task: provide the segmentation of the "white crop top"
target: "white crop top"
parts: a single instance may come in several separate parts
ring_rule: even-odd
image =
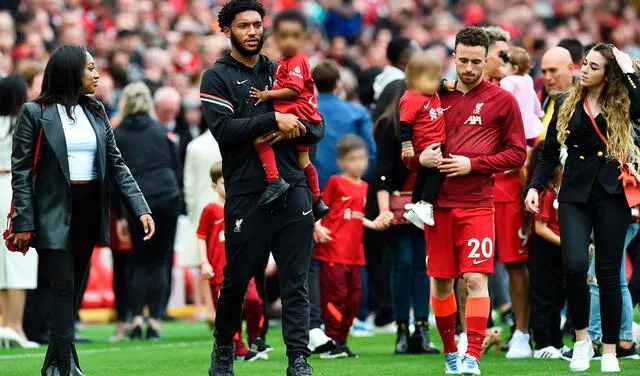
[[[75,181],[87,181],[97,179],[97,167],[96,163],[97,143],[96,135],[93,128],[82,107],[79,105],[74,106],[72,111],[75,121],[69,118],[63,105],[57,104],[58,111],[64,131],[66,142],[70,176],[70,180]]]

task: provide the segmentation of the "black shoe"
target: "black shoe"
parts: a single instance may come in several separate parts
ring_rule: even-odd
[[[290,360],[287,370],[287,376],[313,376],[313,370],[309,364],[304,356],[300,355],[291,361]]]
[[[320,356],[321,359],[332,359],[347,358],[349,355],[346,350],[344,344],[336,343],[335,347],[330,351],[322,354]]]
[[[313,208],[313,215],[316,222],[328,214],[330,210],[330,208],[325,204],[321,195],[318,199],[313,205],[312,210]]]
[[[160,341],[160,337],[159,332],[150,325],[147,328],[146,335],[146,339],[150,341]]]
[[[261,196],[258,204],[261,206],[265,206],[271,203],[277,199],[285,193],[289,188],[291,186],[280,177],[277,181],[269,183],[269,184]]]
[[[80,369],[77,365],[73,356],[72,356],[70,360],[70,376],[84,376]]]
[[[161,316],[162,321],[174,322],[177,321],[177,318],[171,315],[167,312],[165,311]]]
[[[359,358],[359,355],[352,352],[351,350],[346,343],[343,346],[344,351],[346,352],[349,358],[351,358],[355,359]]]
[[[268,353],[273,351],[273,348],[265,343],[265,340],[261,337],[257,337],[250,342],[249,347],[250,349],[259,355],[267,354]]]
[[[632,347],[628,349],[623,348],[618,344],[616,347],[616,354],[618,359],[640,359],[640,355],[637,354],[636,347],[635,343],[632,343]]]
[[[142,340],[142,327],[138,326],[135,326],[134,328],[130,330],[129,337],[130,340],[134,341],[138,341]]]
[[[75,335],[74,339],[74,343],[81,343],[85,344],[89,343],[93,343],[93,339],[92,341],[90,338],[78,336],[79,335]]]
[[[243,356],[236,356],[236,361],[254,362],[254,361],[263,359],[264,360],[268,360],[268,355],[264,354],[259,354],[254,351],[250,349],[249,349],[247,353]]]
[[[211,354],[211,363],[210,367],[208,371],[209,376],[234,376],[233,364],[235,357],[235,345],[223,346],[218,345],[216,340],[214,344],[214,348]]]
[[[409,344],[410,353],[415,354],[439,354],[440,352],[433,344],[430,339],[429,328],[426,322],[416,322],[415,326],[415,330],[413,334],[410,339]]]
[[[398,322],[397,325],[398,325],[396,341],[395,346],[395,354],[409,354],[410,345],[409,340],[410,342],[409,336],[410,334],[408,326],[408,322]]]

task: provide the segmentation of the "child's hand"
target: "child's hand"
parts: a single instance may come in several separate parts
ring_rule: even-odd
[[[316,223],[315,228],[317,238],[319,243],[323,244],[331,241],[334,239],[330,236],[331,232],[331,231],[325,227],[318,223]]]
[[[257,100],[255,104],[256,106],[263,102],[267,101],[269,100],[268,95],[269,91],[267,85],[263,91],[261,91],[252,87],[250,90],[250,95],[252,98],[256,98]]]
[[[443,87],[448,91],[455,91],[456,85],[456,81],[454,80],[445,80]]]
[[[408,148],[403,148],[402,151],[402,158],[406,160],[407,159],[411,159],[415,156],[414,149],[411,147]]]
[[[207,280],[213,278],[215,275],[213,268],[210,263],[209,264],[208,262],[201,265],[201,277],[203,280]]]

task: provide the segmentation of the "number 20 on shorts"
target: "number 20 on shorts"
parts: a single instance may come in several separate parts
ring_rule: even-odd
[[[481,254],[485,258],[491,258],[493,254],[493,242],[491,238],[486,237],[481,240],[477,238],[470,238],[467,243],[467,246],[472,248],[467,258],[473,259],[477,259],[481,257]]]

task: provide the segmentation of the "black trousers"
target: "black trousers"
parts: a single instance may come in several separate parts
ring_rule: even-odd
[[[311,193],[305,185],[292,187],[283,197],[268,208],[258,207],[259,195],[242,196],[229,198],[225,205],[225,234],[227,263],[224,269],[224,277],[220,293],[214,336],[217,342],[222,345],[231,345],[235,334],[241,326],[242,307],[248,282],[256,272],[264,273],[266,254],[272,249],[277,266],[283,306],[282,317],[284,341],[287,347],[287,356],[291,358],[301,355],[308,357],[309,307],[307,279],[311,256],[314,221],[311,211],[312,203]]]
[[[116,312],[117,316],[116,320],[122,322],[127,321],[128,305],[128,285],[129,271],[129,256],[131,251],[127,250],[125,251],[112,249],[113,265],[113,287],[115,299]]]
[[[88,269],[89,262],[95,245],[98,241],[101,221],[100,196],[100,184],[92,183],[84,185],[71,185],[72,204],[69,241],[69,247],[65,250],[39,249],[39,269],[43,271],[52,292],[51,319],[51,329],[50,340],[41,374],[45,376],[45,371],[48,366],[55,363],[59,366],[61,376],[69,376],[70,368],[70,360],[72,355],[79,368],[78,357],[73,343],[74,337],[74,313],[80,301],[79,292]]]
[[[595,249],[595,269],[600,291],[600,309],[602,321],[603,344],[618,344],[621,321],[621,311],[622,303],[620,283],[620,271],[625,238],[630,216],[630,210],[624,195],[609,195],[596,180],[587,203],[559,203],[559,218],[562,258],[566,282],[567,299],[573,325],[577,330],[587,328],[590,308],[590,296],[587,284],[587,272],[589,264],[588,251],[589,241],[593,230]]]
[[[320,328],[323,324],[321,313],[320,293],[319,282],[319,262],[315,260],[312,260],[310,265],[308,279],[309,292],[310,312],[310,329]]]
[[[564,277],[560,247],[536,235],[532,235],[532,241],[528,261],[531,295],[531,327],[536,350],[551,346],[558,348],[563,346],[563,334],[560,328],[561,314],[565,301]]]
[[[170,288],[170,281],[167,276],[166,270],[170,257],[173,253],[174,242],[178,216],[172,211],[167,212],[157,208],[152,208],[156,230],[155,236],[147,241],[142,240],[145,236],[143,227],[138,218],[129,218],[129,225],[134,249],[131,253],[129,262],[130,268],[128,295],[131,312],[133,316],[142,316],[145,304],[149,306],[149,316],[154,319],[160,319],[166,305],[166,293]]]
[[[444,180],[445,174],[440,173],[437,168],[421,168],[417,174],[412,194],[412,201],[417,202],[421,200],[433,203],[436,197],[440,187]]]

